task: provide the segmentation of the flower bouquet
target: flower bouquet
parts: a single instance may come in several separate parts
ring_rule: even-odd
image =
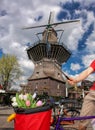
[[[37,95],[35,92],[32,96],[30,93],[22,94],[23,93],[20,94],[16,93],[16,96],[12,98],[12,105],[13,107],[15,112],[18,113],[26,113],[24,114],[32,113],[36,112],[43,111],[44,107],[44,105],[46,109],[50,108],[50,106],[49,104],[48,106],[46,102],[41,100],[38,98],[37,99]]]
[[[44,105],[44,102],[40,101],[42,100],[36,99],[36,93],[33,94],[33,96],[29,93],[24,94],[20,94],[16,93],[16,96],[12,98],[12,105],[13,107],[24,108],[33,108]]]

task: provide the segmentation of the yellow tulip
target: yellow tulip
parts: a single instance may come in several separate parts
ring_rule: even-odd
[[[16,115],[16,113],[12,113],[14,114],[9,115],[7,119],[7,122],[9,122],[15,119]]]

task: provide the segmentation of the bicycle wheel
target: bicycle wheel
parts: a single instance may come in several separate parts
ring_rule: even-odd
[[[74,117],[76,117],[80,115],[80,112],[78,110],[71,109],[67,110],[66,114],[67,112],[67,116]]]

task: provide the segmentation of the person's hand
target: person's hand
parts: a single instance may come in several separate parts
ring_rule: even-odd
[[[67,80],[70,85],[74,86],[76,84],[76,80],[74,78],[70,78]]]

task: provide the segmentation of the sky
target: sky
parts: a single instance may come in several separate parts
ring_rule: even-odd
[[[34,65],[32,61],[28,59],[27,51],[26,51],[28,47],[38,40],[36,36],[35,37],[35,33],[43,31],[43,29],[39,28],[35,29],[23,30],[22,28],[26,26],[26,27],[39,25],[47,24],[50,12],[53,11],[54,13],[54,21],[52,22],[62,22],[68,20],[75,20],[79,18],[80,22],[65,24],[54,28],[56,29],[60,29],[60,28],[64,30],[63,36],[62,36],[61,40],[71,53],[71,55],[67,62],[62,64],[62,71],[63,71],[69,76],[75,76],[79,74],[82,71],[89,66],[91,62],[95,59],[95,1],[93,0],[40,0],[9,0],[1,0],[0,3],[0,58],[1,58],[3,54],[12,54],[16,55],[20,64],[21,68],[24,72],[23,76],[20,79],[17,83],[26,83],[28,78],[30,77],[34,69]],[[95,75],[93,74],[86,78],[92,81],[95,80]]]

